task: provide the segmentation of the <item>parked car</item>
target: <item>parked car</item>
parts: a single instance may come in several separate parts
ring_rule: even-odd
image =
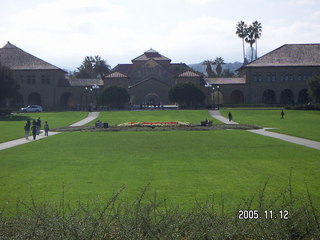
[[[24,112],[42,112],[42,107],[38,105],[30,105],[24,108],[21,108],[21,111]]]

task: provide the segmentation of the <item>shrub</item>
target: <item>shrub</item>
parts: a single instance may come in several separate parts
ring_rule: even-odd
[[[178,206],[168,207],[166,200],[158,200],[156,195],[151,199],[145,200],[146,187],[134,202],[125,202],[118,200],[123,188],[110,199],[106,201],[100,199],[86,203],[78,202],[76,207],[72,207],[64,201],[64,192],[59,204],[37,203],[32,197],[30,205],[23,202],[18,202],[15,216],[7,217],[0,213],[0,227],[1,239],[138,239],[232,239],[236,240],[249,239],[320,239],[319,211],[315,208],[308,189],[306,199],[296,199],[292,193],[291,180],[289,178],[289,186],[277,196],[270,197],[265,195],[268,181],[260,188],[257,194],[244,200],[234,211],[226,212],[222,197],[217,204],[214,199],[203,203],[195,202],[194,207],[190,209],[184,209]],[[275,213],[281,211],[289,211],[288,219],[282,219],[278,218],[268,219],[264,217],[256,219],[239,219],[239,209],[246,210],[251,210],[255,209],[264,216],[264,210],[271,210]]]

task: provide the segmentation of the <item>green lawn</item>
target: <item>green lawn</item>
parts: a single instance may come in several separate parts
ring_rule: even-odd
[[[0,142],[4,142],[15,139],[19,138],[24,137],[24,128],[25,124],[28,119],[38,119],[39,116],[42,120],[42,126],[47,120],[50,128],[67,126],[78,121],[79,121],[87,116],[87,112],[43,112],[41,113],[27,113],[15,114],[11,116],[7,117],[0,117]]]
[[[132,200],[137,196],[141,188],[150,183],[149,197],[156,191],[159,198],[166,198],[171,203],[188,207],[194,203],[195,199],[204,200],[213,194],[218,203],[223,195],[227,208],[234,207],[244,198],[249,197],[259,189],[268,177],[270,177],[269,187],[267,193],[273,197],[287,186],[290,169],[293,168],[293,190],[297,197],[305,194],[305,182],[307,182],[315,203],[319,206],[320,200],[320,187],[319,183],[320,167],[320,158],[319,151],[301,146],[239,130],[231,131],[213,131],[125,132],[81,132],[65,133],[13,148],[0,151],[0,208],[6,206],[8,210],[14,210],[17,199],[29,199],[31,191],[37,201],[47,200],[58,201],[61,197],[62,185],[65,185],[65,199],[74,203],[80,199],[85,201],[98,196],[107,197],[122,186],[127,186],[121,198]]]
[[[312,111],[290,110],[284,110],[285,114],[284,119],[280,119],[280,114],[281,110],[277,109],[271,110],[267,110],[263,109],[255,110],[247,109],[225,108],[221,110],[221,114],[226,117],[227,117],[229,110],[233,116],[233,120],[239,123],[255,125],[265,127],[278,128],[270,131],[272,131],[305,138],[317,141],[320,141],[320,129],[319,125],[320,121],[320,111]]]
[[[107,122],[110,124],[118,124],[128,122],[138,122],[147,121],[151,122],[164,121],[177,121],[188,122],[198,124],[202,121],[209,119],[214,121],[214,123],[220,123],[216,120],[213,120],[209,114],[207,110],[151,110],[147,110],[149,111],[143,110],[145,111],[113,111],[101,112],[99,118],[103,122]]]

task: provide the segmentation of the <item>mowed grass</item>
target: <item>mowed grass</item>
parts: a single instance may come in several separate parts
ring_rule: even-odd
[[[194,205],[196,199],[200,201],[210,200],[213,195],[218,206],[223,197],[227,209],[233,209],[244,198],[248,198],[258,191],[269,177],[270,179],[266,194],[267,198],[274,198],[288,185],[289,173],[292,168],[292,183],[294,196],[300,197],[306,194],[305,182],[307,183],[314,202],[318,206],[320,202],[320,187],[319,183],[320,169],[320,158],[319,151],[301,146],[239,130],[231,131],[213,131],[125,132],[81,132],[65,133],[13,148],[0,151],[0,208],[5,207],[9,212],[14,210],[17,199],[30,200],[30,192],[36,201],[53,201],[58,203],[61,199],[63,184],[65,201],[71,201],[74,205],[78,200],[85,201],[99,197],[108,198],[122,186],[126,187],[120,198],[131,201],[138,196],[142,188],[150,184],[147,197],[152,198],[155,191],[159,199],[167,199],[170,204],[179,205],[187,208]]]
[[[280,109],[267,110],[263,109],[254,110],[248,109],[225,108],[221,110],[221,114],[227,118],[229,110],[232,113],[234,121],[239,123],[255,125],[263,127],[277,128],[269,131],[272,131],[299,137],[305,138],[317,141],[320,141],[320,129],[319,125],[320,121],[320,111],[313,111],[291,110],[284,110],[284,119],[281,120]]]
[[[119,124],[127,122],[140,122],[144,121],[149,122],[156,122],[161,121],[165,122],[174,121],[178,121],[187,122],[195,124],[200,124],[200,122],[209,119],[214,121],[214,123],[221,123],[211,117],[207,110],[143,110],[141,111],[137,110],[135,111],[111,111],[101,112],[98,119],[104,122],[108,122],[110,124]]]
[[[4,142],[15,139],[19,138],[24,137],[24,127],[28,119],[38,119],[39,116],[42,121],[42,128],[45,121],[48,121],[49,127],[52,128],[67,126],[78,121],[79,121],[87,116],[87,112],[43,112],[41,113],[28,113],[14,114],[10,116],[6,117],[0,117],[0,142]]]

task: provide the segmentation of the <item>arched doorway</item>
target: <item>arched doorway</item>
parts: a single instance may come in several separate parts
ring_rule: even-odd
[[[310,102],[310,101],[307,89],[304,89],[300,90],[298,97],[298,103],[302,104]]]
[[[243,91],[237,90],[233,90],[235,91],[232,91],[230,99],[230,102],[233,104],[243,104],[244,102],[244,96],[242,92]]]
[[[215,104],[219,104],[219,105],[224,103],[224,99],[223,95],[221,91],[215,90],[213,93],[213,103]]]
[[[74,108],[75,106],[74,96],[69,92],[66,92],[62,94],[60,98],[60,103],[62,107],[69,108]]]
[[[275,92],[273,90],[269,89],[268,89],[264,91],[262,97],[262,103],[267,104],[272,104],[276,103]]]
[[[28,96],[28,105],[41,105],[41,95],[39,93],[33,92]]]
[[[130,103],[131,105],[135,105],[136,103],[136,97],[134,96],[130,96]]]
[[[145,103],[149,105],[160,104],[160,96],[159,98],[158,94],[154,93],[151,93],[147,94],[144,98],[144,103]]]
[[[280,103],[283,104],[293,104],[294,102],[294,98],[293,93],[290,89],[286,89],[282,91],[280,95]]]

